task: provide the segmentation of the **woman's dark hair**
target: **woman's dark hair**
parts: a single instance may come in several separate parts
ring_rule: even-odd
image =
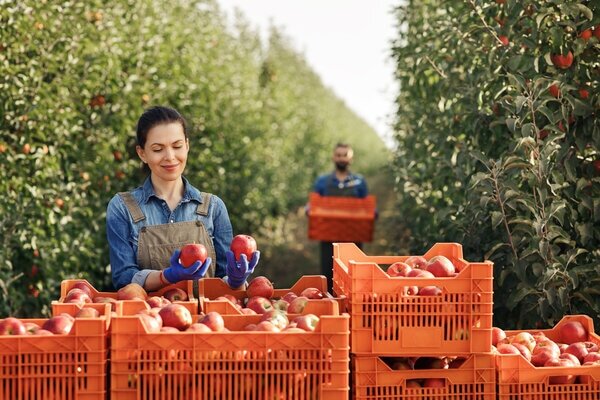
[[[136,132],[137,144],[143,148],[146,142],[148,133],[151,129],[158,125],[173,123],[180,123],[183,128],[185,138],[187,138],[187,123],[183,116],[177,111],[175,109],[163,106],[155,106],[146,110],[140,117],[137,124]]]

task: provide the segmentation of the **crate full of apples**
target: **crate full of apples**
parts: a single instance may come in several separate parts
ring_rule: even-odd
[[[198,313],[198,302],[193,295],[193,281],[182,281],[167,286],[157,291],[148,293],[143,287],[135,283],[128,284],[115,292],[101,292],[94,288],[87,280],[82,279],[66,280],[61,282],[61,296],[59,300],[51,303],[53,315],[58,314],[69,308],[71,304],[88,304],[92,303],[101,304],[103,303],[110,304],[114,315],[123,315],[130,308],[126,304],[132,301],[146,303],[148,308],[161,307],[171,303],[181,304],[194,314]]]
[[[108,329],[110,325],[110,306],[106,304],[81,305],[69,304],[65,311],[46,319],[23,319],[8,317],[0,320],[0,399],[25,400],[42,398],[62,400],[77,399],[104,400],[107,394],[106,373],[108,351],[107,347]]]
[[[497,327],[493,328],[492,342],[494,346],[498,376],[498,388],[499,400],[523,400],[533,398],[534,395],[545,400],[575,400],[600,399],[600,337],[594,333],[593,322],[590,317],[582,315],[564,316],[552,329],[509,331],[505,331]]]
[[[448,356],[490,352],[493,308],[493,264],[489,262],[468,262],[463,259],[462,246],[456,243],[437,243],[422,256],[367,256],[354,243],[334,243],[333,289],[336,295],[345,297],[347,309],[351,316],[351,352],[357,354],[411,355],[415,354],[436,356],[444,353]]]
[[[261,314],[272,309],[275,309],[294,314],[301,313],[310,313],[331,306],[332,301],[337,303],[336,310],[343,311],[340,307],[344,304],[340,298],[335,298],[328,293],[326,277],[319,275],[307,275],[300,278],[291,288],[283,289],[274,288],[273,284],[266,276],[258,276],[250,280],[247,289],[231,289],[223,280],[215,278],[207,278],[199,281],[198,287],[200,310],[204,312],[216,311],[224,315]]]
[[[370,400],[374,399],[397,400],[410,400],[433,399],[456,400],[470,399],[485,400],[496,400],[496,383],[494,357],[491,353],[478,353],[462,356],[454,356],[448,357],[438,356],[388,357],[372,355],[352,355],[353,375],[353,390],[355,400]]]
[[[297,399],[347,399],[349,387],[349,315],[286,314],[277,310],[255,315],[222,315],[216,311],[194,316],[184,307],[173,304],[162,309],[158,314],[140,307],[137,314],[114,317],[111,332],[111,398],[128,399],[146,398],[157,393],[177,393],[177,398],[202,400],[207,398],[240,399],[292,398]],[[141,303],[131,303],[132,307]]]

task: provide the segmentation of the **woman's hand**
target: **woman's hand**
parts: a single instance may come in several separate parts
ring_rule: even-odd
[[[197,280],[202,278],[206,273],[212,261],[213,260],[209,257],[202,263],[197,261],[189,267],[184,267],[179,261],[180,250],[176,250],[171,257],[170,262],[170,266],[163,271],[163,275],[168,282],[175,283],[184,280]]]
[[[249,263],[245,254],[240,255],[240,260],[236,262],[234,254],[231,250],[226,251],[227,265],[226,269],[227,275],[227,282],[231,288],[238,288],[244,284],[249,276],[252,274],[260,258],[260,251],[255,251],[253,254]]]

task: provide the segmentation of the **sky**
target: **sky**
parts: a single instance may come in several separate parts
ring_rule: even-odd
[[[216,0],[231,19],[236,8],[242,12],[254,27],[259,29],[263,38],[267,38],[268,26],[273,25],[281,29],[290,39],[296,51],[303,55],[313,70],[318,74],[325,85],[331,89],[351,109],[364,120],[391,146],[392,140],[391,116],[395,113],[394,102],[398,85],[393,79],[394,63],[390,57],[391,41],[396,37],[396,26],[392,11],[399,0]]]

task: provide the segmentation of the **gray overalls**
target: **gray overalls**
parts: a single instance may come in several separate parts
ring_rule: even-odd
[[[209,256],[213,260],[205,276],[214,277],[216,258],[216,254],[213,242],[204,225],[200,220],[146,226],[144,221],[146,218],[136,200],[130,192],[119,193],[132,217],[134,223],[143,222],[139,233],[137,259],[138,266],[143,269],[162,270],[170,265],[170,259],[174,251],[189,243],[203,244],[206,248]],[[198,205],[196,213],[201,216],[207,216],[211,198],[211,194],[202,192],[203,203]]]

